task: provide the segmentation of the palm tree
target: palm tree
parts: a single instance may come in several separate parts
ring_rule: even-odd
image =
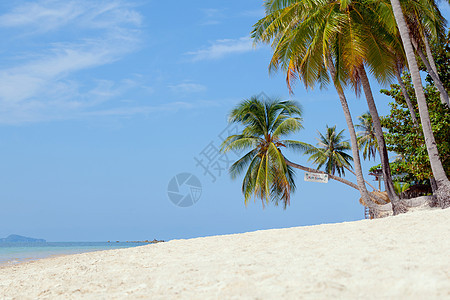
[[[390,76],[388,67],[394,63],[383,58],[389,58],[387,45],[380,42],[371,30],[378,27],[377,18],[373,17],[368,22],[364,19],[356,23],[352,20],[368,14],[362,10],[364,5],[354,8],[352,3],[302,1],[294,0],[273,0],[266,2],[266,17],[254,25],[252,36],[256,42],[272,43],[274,52],[270,66],[270,70],[283,69],[287,72],[287,84],[290,89],[292,81],[298,76],[307,87],[312,86],[318,81],[322,85],[328,84],[329,78],[328,71],[336,88],[344,111],[352,142],[352,150],[355,161],[355,169],[362,198],[367,199],[368,195],[365,187],[357,149],[356,136],[345,96],[343,92],[343,85],[350,81],[357,92],[362,83],[371,113],[374,117],[375,126],[381,126],[369,83],[363,67],[365,62],[369,64],[371,70],[379,75],[380,80],[386,81]],[[380,141],[380,151],[383,168],[385,183],[388,188],[389,197],[395,202],[398,198],[393,189],[386,149],[384,145],[384,141]],[[366,22],[373,26],[364,26]],[[384,139],[381,134],[377,139]],[[370,53],[367,49],[374,49]]]
[[[349,141],[345,140],[343,134],[344,130],[341,130],[338,134],[336,131],[336,125],[329,128],[327,124],[325,136],[318,131],[319,138],[318,139],[317,147],[311,147],[305,151],[305,154],[310,155],[308,161],[312,161],[317,167],[318,170],[325,166],[325,172],[335,175],[336,171],[341,178],[345,173],[345,169],[351,168],[352,157],[348,154],[346,152],[351,149]]]
[[[438,187],[436,194],[439,203],[442,208],[450,207],[450,183],[441,162],[435,139],[432,130],[428,109],[417,62],[411,41],[409,29],[405,20],[400,2],[399,0],[391,0],[392,8],[404,47],[409,68],[411,75],[418,104],[420,119],[424,136],[431,167]]]
[[[405,11],[405,18],[408,25],[411,43],[422,61],[440,93],[440,98],[442,103],[450,107],[449,96],[439,77],[429,43],[429,35],[433,40],[437,41],[443,38],[443,34],[445,31],[445,19],[441,14],[434,0],[429,0],[425,1],[407,1],[403,7]],[[423,47],[425,49],[426,55],[424,52]]]
[[[390,33],[385,23],[380,20],[379,15],[373,13],[375,8],[362,2],[354,1],[356,2],[339,2],[338,9],[347,17],[342,30],[336,32],[338,53],[337,57],[341,60],[341,64],[346,69],[349,74],[349,79],[357,95],[358,95],[360,85],[363,90],[372,120],[375,132],[381,163],[384,183],[387,194],[393,205],[394,215],[407,210],[400,201],[394,190],[387,150],[382,130],[381,123],[369,80],[366,71],[366,67],[381,82],[388,82],[393,75],[395,68],[395,61],[390,54],[392,46],[396,44],[396,36]]]
[[[290,195],[295,189],[293,168],[287,165],[280,150],[281,147],[294,148],[303,148],[302,143],[289,140],[282,140],[281,136],[301,130],[302,126],[301,109],[299,105],[292,101],[262,101],[256,97],[243,101],[234,108],[229,116],[229,122],[242,123],[245,127],[241,134],[229,136],[222,144],[222,149],[225,153],[230,150],[242,150],[250,148],[250,151],[230,167],[230,173],[233,179],[241,174],[247,166],[248,168],[243,181],[242,190],[246,204],[253,195],[267,203],[271,200],[277,204],[281,200],[286,208],[290,201]]]
[[[325,166],[325,172],[335,175],[336,170],[339,176],[345,176],[345,170],[347,170],[351,173],[356,176],[356,173],[352,169],[351,162],[353,158],[345,152],[351,149],[349,141],[344,139],[343,130],[338,133],[336,131],[336,126],[332,127],[327,126],[325,135],[318,132],[319,135],[317,147],[311,145],[307,146],[309,147],[305,152],[306,155],[310,155],[308,161],[312,161],[317,167],[317,169],[321,169],[322,166]],[[374,190],[378,190],[372,186],[369,182],[365,181],[366,184],[370,186]]]
[[[318,82],[322,85],[326,85],[329,80],[328,73],[330,73],[333,84],[338,94],[349,131],[357,181],[361,196],[367,204],[375,205],[371,200],[365,185],[361,165],[355,132],[350,110],[344,93],[342,75],[346,73],[337,71],[332,57],[331,44],[326,44],[328,38],[326,34],[315,34],[316,21],[323,20],[331,22],[326,22],[325,28],[332,30],[336,15],[315,13],[308,16],[308,11],[312,8],[313,4],[302,3],[295,1],[284,3],[277,1],[265,1],[266,16],[255,24],[252,36],[255,42],[272,43],[274,53],[269,68],[272,71],[280,68],[286,71],[287,75],[286,79],[289,90],[291,91],[291,81],[298,74],[307,88],[312,87]],[[291,42],[295,40],[294,32],[301,19],[303,22],[305,35],[300,37],[303,41]]]
[[[301,109],[299,105],[292,101],[269,100],[265,101],[253,97],[240,103],[232,110],[229,116],[229,122],[242,124],[244,128],[240,134],[229,136],[222,144],[221,151],[226,152],[233,150],[249,150],[244,156],[231,165],[230,170],[231,178],[235,178],[246,170],[242,186],[242,190],[246,205],[253,196],[262,200],[263,204],[272,201],[276,203],[283,202],[285,208],[290,202],[290,194],[295,191],[294,172],[293,167],[309,172],[327,174],[329,178],[333,179],[352,187],[358,189],[357,185],[343,178],[315,169],[306,167],[289,161],[281,152],[282,148],[304,151],[310,148],[308,144],[292,140],[282,139],[283,136],[299,131],[302,127]]]
[[[360,123],[354,126],[362,131],[357,131],[358,141],[358,146],[361,151],[363,148],[363,157],[364,159],[368,158],[370,160],[371,156],[374,160],[376,157],[376,152],[378,148],[377,141],[375,135],[375,130],[373,125],[372,118],[369,112],[367,112],[362,115],[358,117]]]
[[[409,111],[413,125],[417,127],[418,125],[418,121],[416,117],[416,113],[414,109],[414,107],[409,96],[409,94],[406,86],[402,78],[402,74],[403,64],[402,60],[398,59],[397,58],[397,62],[395,71],[395,75],[400,86],[401,90]]]
[[[399,198],[395,191],[393,184],[386,144],[384,138],[382,130],[381,122],[376,106],[373,96],[368,77],[366,74],[363,65],[359,69],[359,74],[361,82],[372,119],[376,139],[380,156],[383,178],[385,184],[385,188],[389,198],[391,200],[395,214],[406,212],[406,208],[399,200]]]
[[[450,106],[447,93],[439,77],[429,43],[429,37],[438,44],[445,31],[445,20],[441,14],[434,0],[429,1],[406,1],[404,7],[406,9],[408,28],[412,30],[410,33],[412,41],[417,52],[427,69],[440,93],[441,102]],[[407,68],[406,57],[401,38],[396,25],[395,18],[391,10],[390,1],[382,0],[373,0],[376,2],[383,2],[379,7],[383,7],[384,14],[381,11],[377,14],[383,15],[383,19],[389,26],[397,37],[392,44],[392,54],[396,62],[396,66],[394,72],[400,86],[411,116],[413,125],[418,127],[418,123],[415,111],[410,99],[405,85],[401,77],[403,68]],[[425,48],[426,55],[423,53],[422,48]]]

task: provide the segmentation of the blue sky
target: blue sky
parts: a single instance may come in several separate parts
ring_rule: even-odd
[[[290,98],[282,74],[267,74],[271,50],[266,46],[253,47],[249,35],[252,25],[263,16],[262,1],[127,1],[3,1],[0,5],[0,31],[3,41],[0,45],[0,237],[13,233],[43,238],[52,241],[92,241],[190,238],[199,236],[234,233],[254,230],[356,220],[363,218],[363,207],[358,203],[359,193],[334,181],[327,184],[303,182],[303,172],[297,172],[297,189],[288,208],[269,206],[263,209],[259,200],[245,207],[240,190],[240,180],[232,181],[224,170],[215,170],[215,181],[198,166],[193,158],[202,158],[202,151],[220,143],[220,134],[227,126],[227,113],[241,100],[262,92],[273,97]],[[292,98],[298,101],[304,108],[304,129],[294,136],[299,140],[315,144],[316,130],[323,131],[326,125],[347,128],[337,96],[333,89],[308,91],[299,83]],[[168,200],[167,187],[172,177],[183,172],[193,173],[202,183],[202,196],[194,206],[181,209]],[[367,110],[364,99],[357,99],[348,91],[348,97],[354,119]],[[389,98],[375,93],[380,114],[387,114]],[[295,153],[286,153],[291,160],[307,164],[305,157]],[[379,91],[379,87],[373,79],[373,91]],[[373,162],[366,162],[364,166],[366,172]],[[227,160],[237,159],[231,153]],[[448,17],[448,5],[443,13]]]

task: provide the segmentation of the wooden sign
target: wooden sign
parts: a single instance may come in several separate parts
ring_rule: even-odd
[[[309,182],[313,182],[328,183],[328,175],[326,174],[315,173],[311,173],[305,172],[305,175],[304,180]]]

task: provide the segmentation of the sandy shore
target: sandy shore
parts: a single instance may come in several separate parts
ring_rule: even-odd
[[[100,299],[123,298],[141,298],[164,299],[178,298],[211,299],[322,299],[327,298],[364,299],[450,299],[450,209],[438,210],[422,211],[383,219],[262,231],[241,234],[172,241],[158,244],[127,249],[113,250],[51,258],[17,265],[0,267],[0,299],[16,299],[55,298],[68,299],[89,298]]]

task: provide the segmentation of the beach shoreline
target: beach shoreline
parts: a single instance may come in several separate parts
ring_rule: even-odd
[[[46,242],[42,243],[12,243],[0,244],[0,266],[5,265],[14,265],[23,263],[29,261],[33,261],[56,256],[77,254],[98,251],[133,247],[150,244],[146,242],[122,242],[118,243],[102,242]]]
[[[81,253],[70,253],[68,254],[56,254],[43,257],[32,257],[21,259],[12,259],[7,261],[1,262],[0,263],[0,269],[7,267],[21,265],[32,262],[37,261],[59,257],[79,254]],[[96,252],[94,251],[88,251],[84,253],[92,252]],[[96,251],[100,251],[102,250],[98,250]]]
[[[123,249],[115,249],[47,258],[8,266],[0,266],[0,298],[13,299],[55,298],[62,299],[95,298],[247,298],[252,299],[337,297],[354,299],[363,297],[371,299],[380,298],[442,299],[450,296],[450,259],[447,254],[450,249],[450,210],[435,209],[428,211],[420,211],[382,219],[267,230],[236,234],[189,239]],[[36,276],[37,280],[29,280]]]

